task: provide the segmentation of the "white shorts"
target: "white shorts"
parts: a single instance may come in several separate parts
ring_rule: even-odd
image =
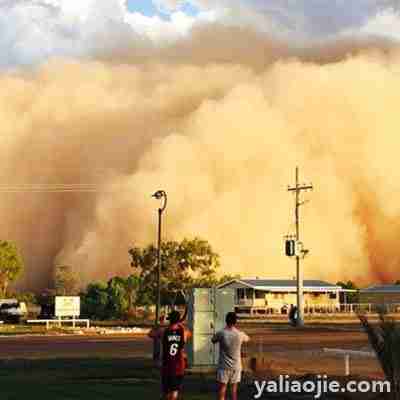
[[[232,384],[239,383],[241,380],[241,369],[217,369],[217,382],[225,384],[231,383]]]

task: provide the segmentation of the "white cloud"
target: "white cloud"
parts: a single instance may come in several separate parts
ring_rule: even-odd
[[[197,25],[213,22],[219,18],[214,12],[201,12],[194,17],[187,14],[181,11],[175,11],[170,14],[168,21],[157,16],[149,17],[137,12],[133,13],[127,13],[125,16],[125,20],[132,28],[138,34],[144,35],[156,43],[170,42],[178,39],[188,34],[193,27]]]
[[[139,38],[135,32],[125,21],[126,8],[124,0],[81,0],[77,1],[65,0],[42,0],[4,1],[0,2],[0,50],[2,54],[0,66],[9,66],[29,64],[38,62],[52,55],[73,56],[87,55],[96,50],[112,48],[120,46],[122,37],[140,42]]]
[[[400,0],[269,0],[187,0],[185,2],[203,10],[211,11],[218,16],[218,21],[224,24],[252,26],[259,30],[285,36],[289,34],[292,39],[299,39],[307,40],[329,38],[336,35],[341,35],[343,31],[353,32],[357,35],[366,34],[371,31],[378,34],[398,38],[393,33],[392,29],[399,30],[393,23],[395,9],[400,10]],[[174,0],[153,0],[162,8],[178,8],[182,1]]]
[[[124,43],[141,45],[149,40],[158,43],[175,40],[187,34],[195,23],[205,23],[213,20],[216,16],[211,12],[201,12],[194,17],[179,11],[171,12],[168,19],[163,19],[158,16],[149,17],[136,12],[129,12],[124,0],[0,0],[0,50],[2,54],[0,61],[0,67],[4,67],[37,63],[53,55],[68,56],[72,57],[89,55],[96,51],[122,47]]]
[[[158,44],[176,40],[188,34],[194,26],[216,21],[222,24],[238,26],[250,26],[264,32],[270,32],[288,37],[293,40],[323,39],[327,37],[347,35],[382,35],[400,40],[399,25],[399,16],[394,7],[397,0],[309,0],[222,0],[154,0],[158,7],[169,11],[166,19],[159,16],[148,17],[137,12],[129,12],[126,5],[126,0],[0,0],[0,67],[37,63],[52,55],[73,56],[91,55],[94,51],[118,48],[127,43],[142,46],[149,40]],[[184,3],[190,3],[200,11],[195,15],[188,15],[180,7]]]
[[[389,38],[400,41],[400,14],[396,12],[392,9],[388,9],[378,14],[374,17],[367,21],[367,22],[359,31],[359,35],[372,35],[388,37]],[[353,30],[352,34],[356,34]]]
[[[131,13],[126,15],[125,19],[137,33],[143,34],[155,42],[159,42],[165,40],[174,40],[188,33],[195,22],[195,18],[189,16],[179,11],[178,11],[171,14],[170,20],[165,20],[157,16],[149,17],[139,13]]]

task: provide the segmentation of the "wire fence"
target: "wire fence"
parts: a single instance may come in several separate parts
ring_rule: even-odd
[[[371,303],[353,303],[351,304],[329,304],[307,305],[304,308],[304,314],[309,315],[338,314],[351,314],[355,315],[360,313],[373,314],[383,312],[387,314],[400,314],[400,303],[377,304]],[[237,312],[240,317],[253,316],[255,317],[277,315],[288,315],[288,308],[286,307],[277,308],[265,307],[248,307],[244,308],[237,305]]]

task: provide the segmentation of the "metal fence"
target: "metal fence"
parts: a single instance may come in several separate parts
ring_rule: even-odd
[[[368,313],[376,313],[383,312],[387,313],[392,314],[400,313],[400,303],[381,304],[363,303],[355,303],[351,304],[329,305],[305,306],[304,312],[308,314],[316,313],[317,314],[345,314]]]
[[[353,314],[362,313],[375,314],[380,312],[384,312],[390,314],[400,314],[400,303],[381,304],[363,303],[354,303],[350,304],[332,304],[304,305],[304,313],[308,315],[339,314]],[[245,309],[235,306],[239,315],[255,316],[270,315],[287,315],[289,308],[287,307],[278,308],[266,307],[249,307]]]

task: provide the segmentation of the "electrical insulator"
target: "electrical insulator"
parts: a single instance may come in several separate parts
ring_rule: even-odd
[[[287,256],[291,257],[295,255],[296,249],[296,241],[291,239],[287,239],[285,243],[285,252],[286,256]]]
[[[297,257],[301,257],[303,254],[303,243],[299,241],[296,241],[295,246],[295,256]]]

